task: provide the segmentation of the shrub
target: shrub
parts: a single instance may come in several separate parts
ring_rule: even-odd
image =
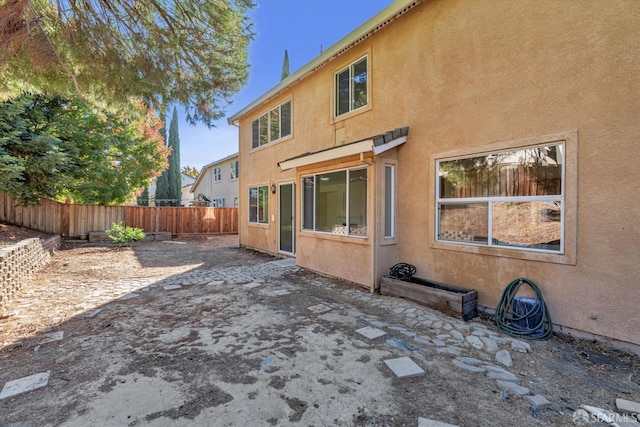
[[[142,229],[128,226],[127,227],[123,226],[122,222],[117,223],[112,223],[111,229],[106,230],[106,234],[115,245],[120,246],[128,246],[132,241],[136,241],[144,239],[145,235]]]

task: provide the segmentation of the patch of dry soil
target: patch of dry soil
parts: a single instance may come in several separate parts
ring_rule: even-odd
[[[423,337],[435,332],[394,311],[396,307],[448,321],[446,316],[404,300],[370,295],[352,285],[295,268],[279,273],[270,256],[239,248],[236,236],[219,236],[214,238],[141,243],[121,250],[110,245],[66,244],[17,296],[0,322],[0,384],[42,371],[52,371],[47,387],[0,401],[0,425],[39,426],[131,425],[231,426],[298,425],[415,426],[419,416],[462,426],[507,426],[574,425],[571,416],[581,403],[614,409],[616,397],[640,402],[639,358],[594,343],[557,336],[545,342],[532,342],[532,353],[511,352],[514,364],[510,369],[524,386],[547,397],[553,404],[536,412],[521,397],[502,394],[491,379],[457,369],[451,362],[452,356],[438,353],[434,347],[419,347],[406,337],[393,335],[369,341],[354,332],[373,319],[410,330]],[[384,364],[384,360],[408,355],[427,372],[423,378],[397,379]],[[45,344],[46,333],[64,331],[64,340]],[[322,303],[332,309],[318,316],[308,308]],[[463,356],[488,358],[471,347],[464,347]],[[491,318],[473,320],[495,331]],[[272,292],[283,288],[291,293],[282,296]],[[179,289],[165,290],[164,286],[181,284]],[[245,287],[253,276],[257,287]]]

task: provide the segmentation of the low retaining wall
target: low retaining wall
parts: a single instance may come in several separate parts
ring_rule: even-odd
[[[54,250],[60,248],[62,241],[61,236],[56,236],[45,240],[41,240],[37,238],[32,238],[23,240],[14,245],[2,248],[0,248],[0,312],[4,311],[13,295],[30,279],[32,275],[45,265],[49,261]]]

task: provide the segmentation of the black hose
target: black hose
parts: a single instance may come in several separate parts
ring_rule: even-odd
[[[496,308],[495,319],[497,326],[508,335],[516,337],[534,340],[542,340],[550,338],[553,332],[553,328],[551,318],[541,293],[535,283],[528,279],[524,278],[519,278],[512,281],[506,288]],[[514,310],[514,302],[519,289],[523,283],[529,285],[533,290],[536,296],[536,302],[524,313],[516,313]],[[532,320],[535,324],[531,325]]]
[[[405,281],[409,281],[416,272],[417,271],[415,266],[410,264],[404,263],[398,263],[390,268],[390,276]]]

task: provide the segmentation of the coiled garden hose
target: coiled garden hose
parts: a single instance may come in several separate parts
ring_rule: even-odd
[[[550,315],[540,291],[536,284],[531,280],[524,278],[519,278],[514,280],[506,287],[496,308],[495,319],[497,326],[508,335],[516,337],[534,340],[543,340],[551,337],[553,330],[552,321]],[[514,310],[514,301],[522,283],[530,286],[534,292],[536,297],[535,303],[524,313],[516,313]],[[532,320],[535,324],[531,325]]]
[[[411,279],[416,272],[417,271],[415,266],[410,264],[404,263],[398,263],[390,268],[390,276],[394,277],[398,279],[407,281]]]

